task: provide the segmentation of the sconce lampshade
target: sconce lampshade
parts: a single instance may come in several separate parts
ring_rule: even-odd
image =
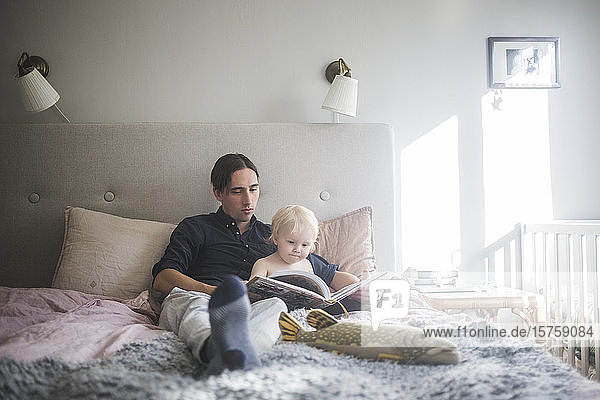
[[[336,75],[326,96],[322,105],[322,108],[344,115],[355,117],[357,112],[357,96],[358,80],[353,78],[341,75]]]
[[[31,112],[40,112],[45,110],[56,104],[60,97],[56,91],[37,69],[38,68],[33,68],[28,74],[15,78],[16,85],[20,95],[26,111]]]

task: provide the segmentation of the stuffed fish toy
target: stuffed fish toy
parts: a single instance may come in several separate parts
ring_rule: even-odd
[[[377,330],[373,331],[370,325],[354,322],[338,322],[334,317],[320,309],[313,309],[307,315],[307,322],[316,331],[309,331],[302,329],[301,325],[289,314],[282,312],[279,318],[279,325],[283,341],[303,343],[307,345],[336,353],[377,360],[387,360],[399,363],[424,364],[456,364],[460,358],[455,344],[442,338],[424,337],[422,329],[409,326],[391,325],[380,325]]]

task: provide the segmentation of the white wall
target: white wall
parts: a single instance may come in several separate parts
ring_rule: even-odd
[[[21,51],[43,56],[50,64],[49,80],[61,94],[60,106],[73,122],[152,121],[257,122],[281,121],[330,122],[330,114],[319,107],[329,86],[322,76],[327,63],[343,56],[359,81],[359,116],[354,119],[343,118],[343,122],[390,122],[397,131],[397,154],[411,142],[453,117],[457,117],[460,177],[461,235],[464,256],[474,253],[483,245],[484,217],[482,158],[481,98],[488,92],[486,76],[486,37],[491,36],[560,36],[562,49],[561,66],[562,88],[549,91],[551,158],[555,218],[600,218],[600,135],[597,127],[600,53],[596,38],[600,37],[600,2],[592,0],[501,0],[395,0],[299,1],[285,0],[173,1],[155,0],[24,0],[3,2],[0,22],[4,33],[0,36],[1,78],[0,122],[60,122],[59,116],[51,111],[33,115],[24,113],[12,81]]]

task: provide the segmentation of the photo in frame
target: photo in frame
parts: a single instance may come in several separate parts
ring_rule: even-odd
[[[559,71],[559,37],[488,37],[488,83],[490,88],[500,89],[515,88],[560,88]]]

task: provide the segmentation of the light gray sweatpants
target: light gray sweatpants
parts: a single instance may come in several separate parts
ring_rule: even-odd
[[[172,331],[191,349],[192,353],[200,362],[204,362],[200,357],[200,351],[211,333],[208,308],[210,296],[204,293],[185,290],[175,287],[163,301],[159,321],[160,328]],[[252,303],[249,319],[249,330],[250,340],[258,355],[268,350],[279,340],[280,332],[278,325],[278,319],[281,311],[287,311],[287,307],[283,301],[277,298],[269,298]]]

